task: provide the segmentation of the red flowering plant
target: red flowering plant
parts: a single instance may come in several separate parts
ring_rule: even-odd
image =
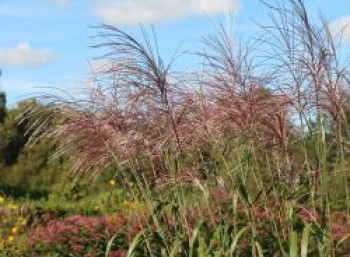
[[[108,241],[115,234],[117,234],[110,253],[111,256],[119,256],[118,254],[124,251],[127,237],[122,228],[126,225],[126,219],[123,214],[118,214],[117,216],[105,218],[103,217],[88,217],[77,215],[71,216],[61,220],[56,220],[54,219],[48,222],[46,226],[38,228],[31,234],[28,241],[30,252],[30,256],[41,256],[44,254],[58,254],[61,256],[99,256],[105,252]]]

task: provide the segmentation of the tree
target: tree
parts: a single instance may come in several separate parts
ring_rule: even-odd
[[[6,115],[6,96],[4,92],[0,92],[0,123],[3,123]]]
[[[9,191],[5,189],[9,187],[11,192],[25,192],[22,194],[30,193],[31,190],[44,189],[50,190],[53,184],[57,182],[66,169],[67,162],[63,156],[57,159],[51,160],[52,155],[57,148],[57,142],[49,142],[43,138],[39,138],[34,142],[29,141],[35,130],[35,124],[40,124],[37,117],[33,114],[32,110],[38,111],[41,117],[45,116],[49,117],[48,122],[53,123],[55,118],[49,114],[49,108],[33,100],[29,100],[18,103],[16,107],[8,110],[6,116],[0,126],[0,191]]]

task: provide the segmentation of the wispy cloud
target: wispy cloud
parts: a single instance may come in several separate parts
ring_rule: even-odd
[[[182,17],[204,13],[211,15],[219,14],[225,12],[230,12],[238,10],[240,6],[237,0],[162,0],[164,1],[156,0],[100,0],[97,5],[96,10],[97,13],[104,21],[109,22],[132,26],[142,23],[154,23],[162,21],[174,19]]]
[[[106,72],[113,68],[113,63],[111,60],[103,59],[97,59],[99,60],[95,60],[89,63],[89,70],[92,74],[92,75]]]
[[[341,35],[343,38],[345,43],[349,43],[350,45],[350,15],[349,15],[341,18],[330,24],[330,27],[334,35]]]
[[[32,67],[41,66],[53,60],[55,55],[50,51],[45,49],[38,50],[34,50],[28,43],[21,43],[7,48],[0,49],[0,65],[10,67]]]

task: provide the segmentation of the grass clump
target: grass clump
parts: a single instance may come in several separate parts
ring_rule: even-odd
[[[196,53],[204,69],[191,75],[172,71],[173,58],[167,63],[161,58],[155,36],[141,29],[143,38],[139,40],[119,29],[109,25],[102,25],[97,36],[103,42],[94,46],[107,52],[101,57],[109,64],[94,76],[94,85],[85,97],[54,99],[50,106],[53,113],[60,113],[62,118],[53,129],[46,131],[45,135],[57,139],[62,149],[72,155],[74,183],[87,178],[94,182],[106,168],[114,172],[113,182],[117,180],[127,197],[120,203],[108,202],[119,215],[128,215],[123,222],[113,225],[111,231],[104,226],[87,237],[97,239],[98,256],[216,256],[346,256],[349,252],[350,214],[348,129],[349,103],[348,92],[350,73],[346,65],[341,65],[336,36],[332,36],[326,21],[313,22],[301,0],[290,0],[270,7],[272,24],[262,27],[266,40],[260,40],[253,46],[236,45],[226,30],[218,25],[217,34],[203,37],[204,51]],[[94,243],[87,241],[78,247],[72,246],[70,240],[57,244],[56,233],[51,233],[50,226],[68,226],[73,218],[69,216],[63,220],[49,223],[39,230],[51,242],[43,245],[34,240],[35,253],[40,255],[40,250],[65,256],[78,256],[83,253],[88,255]],[[72,224],[80,241],[84,238],[79,225]],[[122,241],[119,236],[121,230],[125,234]],[[40,136],[44,125],[35,134]]]

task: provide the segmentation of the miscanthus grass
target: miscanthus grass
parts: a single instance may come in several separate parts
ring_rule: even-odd
[[[302,0],[285,0],[269,6],[271,21],[269,25],[260,25],[263,36],[252,44],[237,44],[223,26],[216,25],[216,34],[202,37],[203,50],[195,53],[202,69],[191,74],[173,71],[172,64],[179,56],[177,51],[169,62],[162,59],[154,31],[148,32],[142,28],[140,39],[110,25],[100,25],[96,38],[103,42],[93,46],[106,52],[101,58],[105,65],[93,74],[92,85],[86,94],[75,97],[54,98],[51,103],[52,111],[61,113],[62,119],[58,126],[43,134],[58,139],[64,151],[72,151],[74,160],[72,172],[76,182],[84,175],[94,180],[107,166],[114,169],[117,181],[133,181],[133,186],[123,183],[134,199],[140,200],[142,208],[134,212],[140,214],[140,231],[130,243],[126,256],[343,256],[350,253],[349,234],[350,230],[349,155],[349,132],[347,124],[349,116],[349,87],[350,75],[343,52],[339,54],[341,37],[333,35],[326,20],[312,20]],[[115,237],[107,243],[106,256],[112,251]],[[34,135],[40,135],[44,125]],[[146,213],[147,221],[142,218]]]

